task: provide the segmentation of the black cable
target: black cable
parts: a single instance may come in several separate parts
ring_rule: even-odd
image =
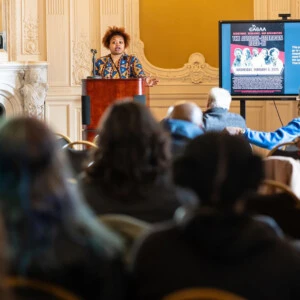
[[[280,121],[282,127],[283,125],[283,123],[278,110],[275,100],[273,100],[274,105],[279,119]]]
[[[119,78],[122,79],[122,77],[119,69],[117,65],[116,67],[116,65],[111,55],[110,54],[110,58],[112,62],[112,63],[116,69],[117,73],[119,74]]]

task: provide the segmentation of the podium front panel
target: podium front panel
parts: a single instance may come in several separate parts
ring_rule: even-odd
[[[107,107],[116,101],[129,97],[132,98],[137,95],[144,95],[146,99],[146,105],[149,105],[149,88],[146,84],[145,80],[141,78],[133,79],[82,79],[82,96],[89,96],[90,100],[90,114],[89,125],[84,125],[83,130],[83,138],[90,140],[92,140],[96,133],[96,130],[100,119]]]

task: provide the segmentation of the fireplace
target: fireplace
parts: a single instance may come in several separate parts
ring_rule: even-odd
[[[4,63],[0,63],[0,116],[10,117],[22,114],[36,117],[40,119],[44,119],[44,105],[48,88],[47,79],[47,63],[33,62],[27,63],[8,62]]]

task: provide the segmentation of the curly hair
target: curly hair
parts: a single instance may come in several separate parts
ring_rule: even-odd
[[[138,193],[141,189],[156,183],[161,183],[160,179],[167,178],[168,173],[171,161],[171,157],[169,136],[155,119],[148,108],[144,105],[130,101],[115,102],[115,103],[107,109],[100,125],[99,129],[99,136],[97,143],[99,148],[94,153],[94,163],[86,169],[86,176],[87,180],[95,180],[108,192],[117,195],[127,195],[132,191]]]
[[[125,45],[125,49],[126,48],[129,46],[130,38],[129,34],[126,33],[124,27],[118,27],[114,26],[112,27],[108,27],[108,29],[103,37],[102,42],[105,48],[109,49],[110,42],[113,36],[114,36],[118,35],[123,37]]]

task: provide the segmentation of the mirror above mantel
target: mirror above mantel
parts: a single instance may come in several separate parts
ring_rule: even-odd
[[[0,0],[0,63],[2,62],[6,62],[8,61],[7,42],[7,29],[8,31],[7,17],[8,1],[6,0]]]

